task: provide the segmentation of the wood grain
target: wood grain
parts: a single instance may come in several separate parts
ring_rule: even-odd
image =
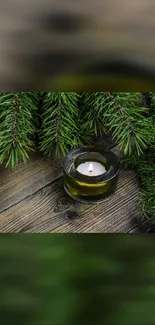
[[[79,232],[88,233],[97,232],[95,233],[114,232],[136,232],[138,228],[139,216],[136,206],[136,202],[140,192],[135,172],[122,169],[120,176],[118,188],[117,192],[110,199],[99,205],[81,204],[69,198],[65,193],[63,189],[62,166],[62,161],[55,161],[51,158],[47,158],[43,157],[39,154],[33,154],[25,166],[22,162],[15,170],[8,170],[1,166],[0,171],[0,232],[8,233],[9,232],[45,232],[65,233],[70,232],[74,233]],[[122,154],[116,145],[114,148],[114,142],[105,138],[98,139],[98,144],[103,144],[109,147],[121,158]]]
[[[31,156],[26,165],[20,163],[18,167],[12,170],[8,169],[1,168],[0,179],[0,212],[1,212],[18,203],[27,197],[32,195],[34,193],[57,179],[62,176],[62,161],[55,162],[50,158],[40,157],[42,156],[36,154]]]
[[[139,189],[137,179],[134,172],[129,170],[122,170],[120,176],[118,188],[115,194],[110,199],[99,205],[90,205],[77,203],[66,196],[63,189],[63,180],[59,179],[50,185],[41,189],[21,202],[1,213],[0,218],[0,232],[51,232],[62,233],[73,232],[71,233],[80,232],[129,232],[133,227],[134,220],[137,213],[135,206],[139,193]]]
[[[0,213],[12,206],[20,202],[40,189],[46,186],[62,176],[62,160],[54,161],[54,159],[50,158],[43,157],[39,154],[35,153],[36,154],[32,154],[26,165],[21,162],[18,167],[12,170],[6,169],[4,167],[0,167]],[[104,135],[96,140],[100,145],[104,143],[107,148],[113,147],[114,143],[107,135]],[[119,156],[121,154],[117,149],[112,149],[116,151]]]

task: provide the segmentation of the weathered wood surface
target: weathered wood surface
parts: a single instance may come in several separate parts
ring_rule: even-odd
[[[26,164],[20,163],[18,167],[13,170],[6,169],[0,166],[0,213],[6,209],[18,203],[22,200],[31,195],[40,189],[46,186],[62,176],[62,161],[58,161],[54,163],[52,159],[43,157],[38,153],[37,155],[36,152]],[[95,143],[104,145],[106,141],[106,147],[110,148],[114,146],[113,140],[105,135],[100,138],[96,139]]]
[[[20,164],[14,171],[1,168],[0,173],[0,232],[37,232],[66,233],[70,232],[77,233],[90,233],[94,232],[99,233],[116,232],[120,233],[137,232],[141,221],[140,220],[136,206],[136,202],[140,191],[137,178],[134,171],[121,169],[118,187],[116,193],[102,204],[96,205],[81,204],[74,201],[65,194],[63,189],[62,166],[62,161],[54,162],[49,158],[44,158],[39,155],[34,155],[26,165]],[[116,146],[112,150],[118,154],[118,150]]]
[[[27,197],[30,196],[37,191],[41,189],[62,176],[62,162],[60,161],[53,163],[52,159],[48,158],[40,157],[42,156],[35,154],[32,158],[28,160],[27,164],[20,163],[18,167],[13,170],[5,169],[1,170],[0,175],[0,212],[1,212],[18,203],[23,200]]]

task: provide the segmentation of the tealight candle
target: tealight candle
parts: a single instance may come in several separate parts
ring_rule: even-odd
[[[85,175],[92,177],[93,176],[98,176],[104,174],[106,171],[105,167],[100,163],[98,162],[85,162],[81,164],[77,167],[77,171],[82,174]]]
[[[119,173],[119,160],[117,156],[112,152],[101,147],[87,147],[85,148],[77,149],[70,151],[65,158],[63,163],[64,177],[64,186],[65,190],[69,196],[78,201],[83,202],[96,203],[101,202],[115,192],[117,186],[117,182]]]

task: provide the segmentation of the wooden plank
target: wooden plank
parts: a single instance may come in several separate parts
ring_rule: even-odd
[[[28,161],[27,164],[20,163],[18,167],[12,170],[8,169],[1,168],[2,171],[0,175],[0,213],[12,206],[18,203],[27,197],[31,195],[40,189],[54,181],[58,178],[62,176],[62,161],[55,162],[50,158],[42,157],[38,154],[34,154]]]
[[[20,202],[40,189],[50,184],[58,178],[62,176],[62,161],[60,160],[55,162],[52,158],[43,157],[39,154],[35,153],[36,154],[32,154],[26,165],[21,162],[18,167],[12,170],[1,167],[0,170],[1,171],[0,176],[0,213],[12,206]],[[109,141],[107,136],[107,147],[112,144],[111,139]]]
[[[133,221],[138,212],[137,212],[135,207],[136,201],[139,195],[139,188],[137,179],[134,172],[129,170],[122,170],[120,176],[118,189],[115,194],[110,199],[99,205],[90,205],[77,203],[65,195],[62,184],[64,180],[60,179],[48,186],[38,191],[21,202],[0,214],[0,232],[54,232],[58,233],[77,232],[129,232],[133,227]]]
[[[130,232],[134,225],[139,216],[138,211],[136,207],[136,202],[139,196],[139,188],[136,176],[131,170],[127,176],[127,171],[122,171],[119,183],[118,189],[115,195],[108,200],[110,201],[106,201],[102,205],[91,208],[88,205],[85,209],[83,208],[79,211],[81,212],[80,216],[82,219],[75,223],[72,222],[68,224],[59,227],[50,232],[55,232],[59,233],[63,232],[94,233],[125,233]]]

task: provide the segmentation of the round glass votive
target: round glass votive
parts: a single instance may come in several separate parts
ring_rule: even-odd
[[[64,159],[63,163],[64,179],[64,188],[67,194],[74,199],[80,202],[87,203],[100,203],[114,193],[117,187],[118,178],[119,174],[120,163],[118,157],[112,152],[108,150],[103,147],[95,147],[87,147],[71,150]]]

